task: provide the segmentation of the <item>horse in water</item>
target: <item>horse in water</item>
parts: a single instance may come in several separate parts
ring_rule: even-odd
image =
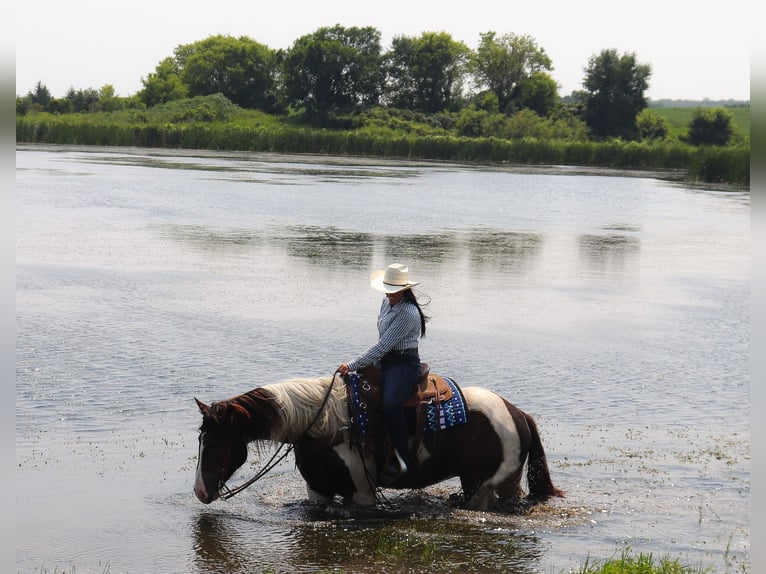
[[[315,379],[299,378],[261,387],[227,400],[206,405],[195,398],[203,419],[199,431],[199,449],[194,490],[196,497],[205,504],[232,495],[225,484],[236,470],[246,462],[249,442],[291,444],[299,472],[305,478],[309,500],[329,502],[338,495],[347,503],[375,505],[385,456],[382,446],[382,422],[375,412],[367,410],[366,396],[350,395],[349,380],[334,376]],[[553,485],[537,427],[532,418],[495,393],[478,387],[458,388],[449,380],[463,404],[460,424],[447,427],[434,424],[431,430],[423,431],[423,419],[446,418],[443,410],[428,416],[415,416],[415,408],[410,409],[412,464],[408,473],[387,487],[417,489],[459,476],[466,508],[477,510],[506,510],[543,502],[554,496],[563,497],[564,493]],[[520,484],[526,461],[528,494],[524,494]],[[376,433],[366,436],[360,431],[360,422]],[[364,389],[371,386],[363,380]]]

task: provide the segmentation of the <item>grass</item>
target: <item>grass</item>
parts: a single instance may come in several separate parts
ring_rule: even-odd
[[[522,128],[517,137],[463,136],[449,126],[448,117],[430,118],[431,122],[443,121],[443,126],[421,126],[429,118],[417,116],[401,118],[395,114],[371,114],[369,121],[349,128],[324,129],[314,128],[260,112],[238,108],[221,96],[203,96],[156,106],[148,110],[124,110],[119,112],[59,115],[41,112],[16,117],[16,143],[48,143],[68,145],[121,146],[293,153],[309,153],[503,164],[556,165],[666,171],[674,180],[684,177],[689,181],[750,186],[750,139],[740,133],[746,126],[749,135],[749,107],[732,108],[738,129],[737,144],[724,147],[694,147],[671,137],[662,142],[590,141],[579,136],[572,138],[554,137],[544,130],[538,136],[526,135]],[[694,108],[652,108],[653,113],[665,115],[676,131],[685,130]],[[384,122],[398,121],[393,126]]]
[[[677,140],[679,136],[688,134],[688,126],[697,108],[691,107],[653,107],[648,110],[659,116],[665,117],[668,123],[669,129],[668,138]],[[726,107],[725,109],[732,113],[734,127],[736,132],[743,137],[750,137],[750,106]]]
[[[603,560],[586,559],[585,563],[576,570],[570,570],[569,574],[712,574],[714,569],[682,564],[679,560],[664,556],[658,558],[650,553],[634,554],[629,547],[621,551],[619,556]],[[420,556],[412,554],[413,542],[409,537],[407,532],[402,533],[394,528],[379,535],[372,559],[379,562],[387,559],[392,571],[397,570],[389,560],[404,561],[411,566],[415,563],[431,564],[438,549],[434,542],[417,543],[413,546],[419,547]],[[316,574],[346,574],[344,569],[321,569]],[[70,569],[60,570],[57,566],[51,574],[76,574],[77,570],[73,565]],[[739,572],[745,574],[749,572],[749,564],[740,564]],[[39,574],[46,574],[50,571],[43,566]],[[104,574],[109,574],[109,564],[104,568]],[[263,574],[270,574],[276,571],[265,569]]]
[[[655,558],[651,553],[647,554],[641,553],[637,555],[633,554],[630,549],[622,550],[621,556],[601,561],[596,560],[592,562],[588,559],[578,570],[572,571],[573,574],[707,574],[713,570],[681,564],[679,560],[666,557]]]

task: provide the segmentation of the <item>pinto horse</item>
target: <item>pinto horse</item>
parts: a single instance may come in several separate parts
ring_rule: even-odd
[[[263,446],[267,441],[292,445],[297,466],[306,483],[309,500],[327,502],[339,495],[346,504],[375,505],[380,473],[384,460],[378,449],[363,449],[355,441],[345,381],[334,376],[315,379],[299,378],[261,387],[227,400],[206,405],[195,398],[203,419],[199,431],[199,449],[194,491],[199,501],[208,504],[220,497],[234,471],[245,463],[251,441]],[[553,485],[537,427],[533,418],[491,391],[477,387],[460,389],[465,402],[467,423],[431,433],[423,433],[408,474],[389,487],[417,489],[459,476],[466,508],[476,510],[506,510],[543,502],[554,496],[563,497],[564,493]],[[524,495],[520,484],[526,461],[528,494]]]

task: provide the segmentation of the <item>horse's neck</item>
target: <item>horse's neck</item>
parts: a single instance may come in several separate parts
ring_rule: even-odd
[[[288,442],[293,442],[308,437],[324,437],[336,434],[342,426],[346,425],[347,410],[345,406],[345,388],[339,380],[332,385],[329,378],[322,379],[297,379],[263,387],[262,391],[272,396],[280,421],[280,428],[276,429],[271,439]]]
[[[247,433],[249,441],[264,440],[283,441],[283,422],[278,404],[275,400],[273,394],[262,388],[258,388],[229,400],[239,414],[240,423]]]

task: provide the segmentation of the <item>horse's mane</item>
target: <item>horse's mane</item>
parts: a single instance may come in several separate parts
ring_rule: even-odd
[[[308,435],[312,437],[332,437],[349,424],[349,415],[346,400],[346,388],[340,376],[335,378],[335,383],[325,405],[320,412],[320,408],[328,391],[328,387],[333,381],[333,377],[298,378],[262,387],[263,390],[273,395],[283,422],[279,436],[271,436],[274,441],[296,441],[308,430]]]

